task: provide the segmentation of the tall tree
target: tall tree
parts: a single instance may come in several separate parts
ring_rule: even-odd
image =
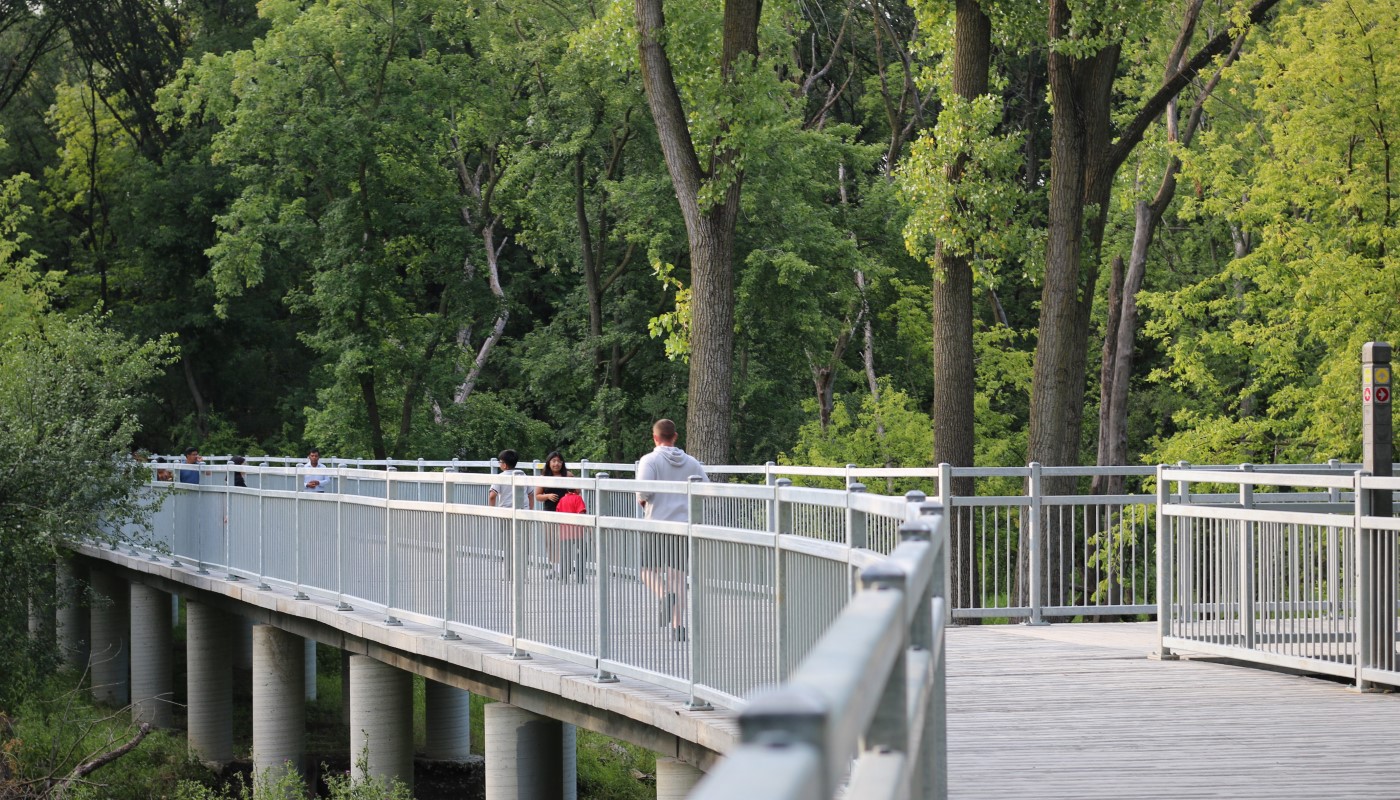
[[[1133,202],[1134,230],[1126,263],[1118,255],[1113,259],[1101,364],[1099,433],[1097,465],[1126,465],[1128,456],[1128,416],[1129,384],[1132,378],[1138,319],[1137,297],[1146,276],[1149,247],[1176,193],[1178,176],[1182,163],[1179,155],[1171,152],[1152,199],[1138,198]],[[1218,84],[1222,73],[1239,55],[1245,36],[1241,32],[1230,52],[1203,86],[1199,87],[1185,120],[1179,117],[1177,100],[1172,98],[1165,112],[1166,148],[1188,148],[1203,121],[1205,104]],[[1203,0],[1190,0],[1183,13],[1181,34],[1167,56],[1167,76],[1182,62],[1198,21]],[[1093,481],[1094,493],[1121,494],[1124,483],[1122,475],[1096,475]]]
[[[734,243],[744,171],[732,123],[744,99],[740,88],[758,67],[758,30],[762,0],[724,0],[721,29],[722,35],[718,68],[723,107],[698,111],[703,115],[718,112],[711,138],[698,151],[677,84],[668,46],[663,0],[635,0],[641,71],[647,99],[686,227],[689,242],[691,275],[690,362],[686,440],[688,449],[704,463],[725,464],[730,458],[734,339]]]

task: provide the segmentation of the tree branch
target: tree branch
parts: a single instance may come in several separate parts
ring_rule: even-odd
[[[1122,130],[1117,141],[1113,144],[1108,161],[1108,174],[1115,173],[1142,138],[1150,124],[1166,109],[1168,103],[1203,69],[1215,58],[1229,50],[1236,38],[1236,33],[1227,29],[1214,37],[1184,65],[1168,78],[1153,96],[1147,100],[1134,118]],[[1249,25],[1258,24],[1280,0],[1258,0],[1250,9],[1248,16]]]

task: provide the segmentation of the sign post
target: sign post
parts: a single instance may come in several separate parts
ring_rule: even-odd
[[[1396,568],[1395,536],[1392,532],[1358,529],[1358,562],[1363,604],[1358,616],[1358,666],[1389,670],[1396,669],[1395,614],[1396,588],[1392,579]],[[1391,345],[1383,342],[1367,342],[1362,351],[1363,469],[1371,475],[1388,477],[1392,475],[1393,450]],[[1367,497],[1370,515],[1378,517],[1394,516],[1391,490],[1370,490]]]

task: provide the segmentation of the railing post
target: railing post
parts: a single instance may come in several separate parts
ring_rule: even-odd
[[[530,654],[520,649],[518,640],[523,637],[524,619],[524,586],[526,575],[527,560],[523,546],[523,527],[519,523],[519,497],[516,484],[518,474],[512,470],[508,476],[510,480],[509,489],[515,502],[511,510],[510,516],[512,607],[511,625],[512,647],[511,659],[520,660],[528,660],[532,658]]]
[[[337,493],[336,506],[336,525],[337,593],[337,611],[350,611],[354,608],[344,600],[343,576],[345,560],[344,545],[344,521],[343,492]],[[355,484],[357,494],[362,492],[361,479],[357,476]],[[343,488],[347,481],[340,486]]]
[[[846,542],[848,547],[855,549],[868,549],[868,517],[866,513],[853,507],[851,501],[851,494],[864,494],[868,488],[862,483],[850,483],[847,488],[846,528],[847,532]]]
[[[224,556],[225,578],[231,581],[237,581],[239,577],[233,573],[230,551],[230,528],[231,496],[227,486],[227,477],[229,473],[225,473],[226,478],[224,487],[221,492],[222,496],[222,528],[224,547]]]
[[[857,465],[853,463],[847,463],[845,466],[845,473],[844,482],[846,487],[848,487],[855,481],[852,475],[852,471],[857,468]]]
[[[1366,470],[1358,470],[1354,476],[1354,514],[1355,554],[1351,582],[1355,589],[1355,622],[1354,637],[1356,645],[1354,659],[1356,689],[1363,691],[1369,688],[1369,683],[1363,677],[1363,671],[1371,666],[1369,655],[1373,645],[1372,636],[1373,632],[1372,619],[1374,615],[1372,585],[1369,579],[1372,568],[1371,553],[1364,536],[1364,517],[1371,515],[1371,492],[1363,488],[1364,478],[1371,476]]]
[[[1042,514],[1043,502],[1041,464],[1033,461],[1029,466],[1030,472],[1028,483],[1030,496],[1029,515],[1029,547],[1028,570],[1030,613],[1029,625],[1044,625],[1042,618],[1043,596],[1043,535]]]
[[[300,463],[295,466],[294,485],[294,509],[295,523],[294,583],[295,587],[294,598],[299,600],[310,599],[301,589],[301,524],[300,505],[303,486]]]
[[[1174,519],[1165,512],[1169,497],[1165,475],[1166,466],[1160,463],[1156,468],[1156,550],[1155,555],[1158,616],[1157,635],[1157,647],[1150,657],[1160,660],[1174,660],[1178,658],[1164,644],[1164,638],[1171,635],[1171,618],[1173,582],[1172,578],[1173,562],[1172,556]]]
[[[392,536],[393,536],[391,475],[394,470],[392,460],[386,462],[385,475],[386,479],[385,534],[385,564],[384,568],[385,586],[385,615],[384,624],[391,626],[398,626],[403,623],[392,613],[395,597],[393,575],[393,559]]]
[[[609,478],[609,472],[599,472],[594,481],[594,538],[596,554],[596,567],[595,604],[597,616],[595,631],[596,638],[595,649],[597,659],[595,677],[595,681],[602,683],[614,683],[619,681],[616,676],[602,667],[603,661],[609,656],[610,628],[611,565],[607,557],[608,550],[605,546],[602,523],[601,504],[602,493],[601,482]]]
[[[766,523],[766,530],[771,533],[776,533],[779,528],[777,516],[776,493],[771,491],[765,503]],[[765,463],[765,485],[772,487],[776,485],[776,479],[772,471],[775,462],[769,461]]]
[[[1179,599],[1180,620],[1183,625],[1197,612],[1192,604],[1198,588],[1194,579],[1196,571],[1196,554],[1193,549],[1190,518],[1178,517],[1175,522],[1173,533],[1175,548],[1173,553],[1174,569],[1172,576],[1175,593]],[[1190,481],[1180,479],[1177,483],[1176,503],[1184,507],[1192,504]],[[1183,460],[1177,462],[1177,469],[1186,470],[1191,465]]]
[[[270,586],[265,579],[265,546],[266,526],[264,503],[264,496],[266,489],[265,473],[259,471],[258,480],[258,561],[259,582],[257,588],[261,590],[271,590]],[[259,469],[266,470],[268,465],[265,460]]]
[[[941,596],[946,599],[943,605],[945,616],[945,624],[951,624],[955,605],[953,594],[952,557],[951,549],[956,538],[965,533],[967,547],[971,553],[974,547],[971,515],[970,513],[966,532],[959,532],[961,519],[953,503],[953,490],[952,465],[945,462],[938,464],[939,474],[939,502],[943,509],[946,538],[946,546],[943,561],[943,571],[945,591]],[[971,587],[974,583],[973,568],[969,559],[968,574],[962,577],[962,585]],[[979,598],[973,598],[969,589],[959,593],[958,601],[961,602],[964,594],[969,595],[964,599],[975,605]]]
[[[1254,649],[1256,642],[1256,615],[1254,578],[1255,542],[1256,524],[1251,520],[1243,520],[1240,525],[1239,574],[1239,611],[1243,644],[1246,649]],[[1253,485],[1246,483],[1242,479],[1239,490],[1241,507],[1246,510],[1253,508]],[[1253,471],[1254,466],[1248,463],[1240,464],[1240,470],[1244,472]]]
[[[783,491],[791,485],[791,480],[786,478],[777,478],[774,484],[773,493],[776,522],[774,546],[775,636],[777,675],[778,682],[785,680],[790,671],[792,665],[788,663],[786,648],[788,637],[785,628],[785,611],[783,603],[786,594],[784,585],[785,575],[781,536],[792,531],[792,515],[790,505],[781,499]]]
[[[581,479],[585,479],[589,477],[589,460],[585,458],[580,460],[579,476]],[[595,493],[596,495],[596,488]]]
[[[451,616],[451,599],[454,582],[453,566],[455,561],[450,544],[449,529],[450,512],[449,491],[451,484],[448,471],[444,471],[441,475],[442,487],[442,523],[443,593],[443,631],[440,638],[447,641],[455,641],[461,638],[447,626]]]
[[[701,620],[695,612],[702,604],[697,598],[704,584],[703,572],[697,558],[693,528],[697,523],[703,524],[703,496],[694,494],[694,489],[702,480],[700,476],[690,476],[687,482],[688,505],[689,509],[687,525],[686,542],[688,573],[684,580],[689,580],[689,590],[687,594],[686,622],[690,629],[686,645],[690,679],[690,698],[684,707],[693,711],[706,711],[714,709],[710,704],[697,696],[695,690],[696,684],[702,682],[703,676],[698,675],[699,662],[696,654],[702,651],[706,632]]]

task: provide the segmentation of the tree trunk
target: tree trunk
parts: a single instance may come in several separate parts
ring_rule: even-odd
[[[733,267],[734,221],[704,219],[691,234],[692,285],[691,308],[690,357],[686,449],[703,464],[728,464],[730,449],[730,424],[734,339],[734,312]]]
[[[374,459],[383,460],[387,458],[387,449],[383,432],[382,421],[377,400],[375,375],[371,369],[359,374],[359,381],[368,419],[371,446]]]
[[[975,368],[973,341],[973,274],[967,255],[951,252],[942,241],[936,243],[933,272],[934,362],[935,379],[933,405],[935,462],[967,467],[974,466]],[[991,43],[991,24],[976,0],[958,0],[956,7],[952,89],[960,98],[971,100],[987,93]],[[954,608],[973,607],[979,600],[978,575],[969,507],[952,516],[952,595]],[[966,161],[961,156],[945,169],[945,179],[951,184],[961,181]],[[952,494],[965,497],[976,493],[972,478],[956,478],[951,488]]]
[[[687,230],[691,267],[690,361],[686,445],[691,454],[706,464],[721,464],[729,461],[734,325],[733,251],[743,173],[733,166],[738,153],[723,147],[713,154],[711,171],[701,169],[665,47],[661,43],[665,26],[662,0],[635,0],[642,79],[660,143]],[[721,81],[732,83],[734,63],[741,57],[757,56],[757,26],[761,11],[761,0],[726,0],[724,5],[723,46],[720,67]],[[717,174],[730,176],[721,201],[703,209],[698,199],[703,184]]]
[[[1041,316],[1032,387],[1028,459],[1048,466],[1077,464],[1081,436],[1089,326],[1113,176],[1148,128],[1197,73],[1236,42],[1237,30],[1218,34],[1168,77],[1115,138],[1111,137],[1110,120],[1113,80],[1120,54],[1119,45],[1110,45],[1085,58],[1076,58],[1052,47],[1048,63],[1049,85],[1054,113],[1052,122],[1050,199]],[[1059,557],[1076,551],[1065,534],[1047,517],[1042,552],[1049,566],[1044,586],[1046,602],[1073,602],[1074,591],[1064,583],[1079,566]],[[1070,37],[1069,0],[1051,0],[1049,7],[1049,39],[1053,45]],[[1043,482],[1046,494],[1064,494],[1073,490],[1071,479],[1055,478]],[[1257,24],[1278,0],[1258,0],[1249,11],[1248,22]],[[1094,209],[1093,216],[1085,220],[1086,209]]]
[[[192,367],[192,363],[188,355],[182,350],[180,360],[184,378],[196,411],[195,428],[201,438],[208,435],[207,416],[207,406],[197,383]]]

